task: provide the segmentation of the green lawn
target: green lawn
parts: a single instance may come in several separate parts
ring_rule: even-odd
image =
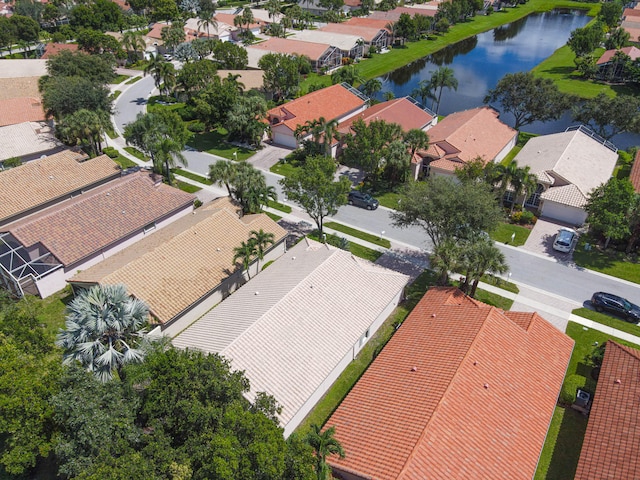
[[[597,312],[593,310],[584,307],[575,309],[571,312],[574,314],[594,321],[599,323],[633,335],[640,336],[640,326],[606,314]]]
[[[354,242],[349,242],[349,251],[354,255],[369,261],[374,262],[382,255],[382,252],[377,251],[358,244]],[[316,241],[320,242],[322,241],[317,234],[317,230],[307,235],[310,238]]]
[[[226,141],[228,133],[224,128],[220,128],[215,131],[194,135],[188,144],[200,151],[204,151],[211,154],[220,156],[229,160],[234,160],[243,161],[249,158],[257,152],[244,147],[239,147],[231,144]],[[237,154],[237,159],[234,155],[235,151]]]
[[[28,295],[23,298],[20,302],[28,305],[32,308],[36,309],[38,318],[46,328],[47,334],[57,334],[60,328],[64,327],[65,321],[65,312],[66,306],[73,298],[71,287],[67,286],[62,290],[44,299]]]
[[[386,239],[340,224],[335,222],[327,222],[323,225],[326,227],[346,234],[366,241],[380,246],[386,248],[390,248],[391,246],[390,241]]]
[[[130,76],[129,75],[119,74],[121,75],[116,75],[112,81],[111,80],[110,84],[117,85],[121,83],[130,78]]]
[[[392,192],[386,192],[382,193],[374,193],[373,195],[379,202],[383,206],[392,209],[397,209],[400,196],[398,193]]]
[[[535,480],[557,480],[572,479],[574,476],[587,423],[587,419],[573,410],[558,406],[555,411],[535,476]],[[574,322],[569,322],[566,332],[576,343],[567,371],[565,382],[570,377],[580,380],[580,386],[591,392],[595,392],[596,382],[591,376],[592,367],[586,364],[584,359],[594,351],[596,342],[601,345],[609,339],[636,348],[640,348],[640,346],[609,336],[604,333],[584,327]]]
[[[283,218],[282,217],[277,215],[270,212],[264,212],[266,215],[276,222]],[[266,263],[264,268],[263,266],[263,270],[266,266]]]
[[[195,193],[201,190],[202,190],[202,188],[179,180],[175,180],[174,183],[176,187],[185,192],[190,193]]]
[[[524,244],[531,232],[531,230],[521,226],[507,223],[500,223],[497,228],[497,229],[490,233],[491,239],[497,242],[504,243],[514,246],[520,246]],[[511,242],[512,233],[516,233],[515,240]]]
[[[178,168],[176,168],[171,170],[173,173],[184,177],[198,182],[207,185],[214,185],[209,179],[191,172]]]
[[[111,95],[111,99],[114,101],[119,97],[122,92],[119,90],[115,90]]]
[[[406,290],[406,299],[400,304],[372,337],[358,354],[356,358],[344,371],[296,430],[304,435],[312,424],[323,425],[369,366],[376,354],[380,352],[396,330],[395,326],[404,320],[431,285],[435,284],[436,277],[429,271],[424,271]]]
[[[510,292],[515,294],[519,293],[519,289],[517,285],[511,282],[507,281],[495,276],[486,274],[481,277],[481,281],[485,283]]]
[[[128,168],[137,166],[139,164],[137,164],[128,158],[124,156],[119,154],[117,157],[111,159],[114,160],[122,169],[126,169]]]
[[[282,160],[271,167],[270,170],[273,173],[287,177],[293,174],[294,172],[299,170],[299,167],[297,167],[288,162],[284,164]]]
[[[270,200],[268,202],[268,207],[276,209],[285,213],[290,213],[292,212],[292,208],[290,206],[277,202]]]
[[[577,266],[597,271],[635,283],[640,283],[640,265],[637,258],[625,255],[623,252],[618,252],[610,248],[606,250],[600,250],[588,235],[584,235],[580,239],[573,254],[573,259]],[[589,243],[592,248],[588,251],[584,249],[585,243]]]
[[[476,291],[475,299],[479,301],[496,307],[503,310],[510,310],[511,306],[512,306],[514,301],[500,295],[478,288]],[[459,281],[453,281],[452,283],[454,286],[459,287]]]
[[[124,150],[140,160],[145,161],[149,161],[149,158],[142,152],[136,148],[131,146],[126,146],[128,147],[124,147]]]
[[[172,103],[159,103],[157,95],[156,97],[150,97],[147,106],[147,112],[156,112],[160,110],[167,110],[176,111],[182,109],[185,105],[185,103],[178,102]]]
[[[143,78],[142,76],[131,77],[133,78],[124,83],[127,85],[129,85],[135,83]]]

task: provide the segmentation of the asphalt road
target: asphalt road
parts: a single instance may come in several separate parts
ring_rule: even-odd
[[[627,298],[632,302],[640,304],[640,285],[635,284],[577,268],[571,264],[559,263],[554,259],[530,253],[520,248],[498,245],[505,255],[510,266],[511,280],[581,303],[589,299],[593,292],[601,290],[618,294]],[[369,211],[348,205],[341,207],[334,220],[376,234],[383,234],[389,240],[417,248],[430,250],[431,245],[423,231],[416,227],[401,229],[393,226],[390,217],[391,211],[385,208]],[[135,119],[137,114],[145,110],[146,101],[154,87],[153,78],[146,77],[132,85],[120,95],[116,102],[114,118],[118,129],[122,131],[124,126]],[[184,154],[188,161],[188,169],[206,176],[211,163],[222,161],[207,153],[185,150]],[[264,171],[268,184],[276,187],[281,202],[284,198],[278,183],[280,177],[270,172]],[[301,212],[301,218],[307,217]]]

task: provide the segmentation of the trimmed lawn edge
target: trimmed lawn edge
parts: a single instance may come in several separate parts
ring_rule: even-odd
[[[596,322],[603,325],[608,326],[617,330],[631,334],[631,335],[640,336],[640,326],[602,313],[583,307],[572,310],[572,314],[580,316]]]
[[[386,239],[361,231],[351,227],[346,226],[336,222],[331,221],[325,222],[324,226],[331,229],[360,239],[369,242],[388,249],[391,245],[390,241]]]

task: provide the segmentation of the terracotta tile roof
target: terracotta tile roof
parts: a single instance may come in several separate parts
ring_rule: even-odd
[[[27,162],[18,167],[0,172],[0,223],[12,217],[24,213],[53,201],[59,200],[79,190],[89,188],[95,184],[120,176],[120,169],[116,163],[107,156],[103,155],[92,159],[87,159],[86,155],[68,150],[40,159]]]
[[[630,180],[633,186],[636,193],[640,193],[640,149],[636,154],[630,174]]]
[[[131,8],[127,2],[126,0],[112,0],[113,2],[114,3],[118,5],[123,11],[127,12],[131,10]]]
[[[631,60],[635,60],[640,58],[640,50],[634,46],[630,46],[619,49],[613,49],[605,51],[595,64],[601,65],[609,62],[614,56],[618,51],[620,51],[631,58]]]
[[[360,0],[344,0],[344,5],[355,8],[361,7],[362,5],[362,1]]]
[[[445,158],[459,159],[464,162],[471,161],[479,157],[483,158],[485,162],[492,161],[509,143],[517,135],[516,131],[499,120],[499,112],[486,106],[454,113],[446,117],[429,130],[430,145],[435,145],[442,149]],[[430,148],[424,153],[427,157],[437,159],[443,155],[438,152],[438,156],[433,156],[434,151]]]
[[[107,284],[124,283],[131,294],[149,303],[152,315],[161,323],[166,323],[219,286],[233,268],[233,249],[249,238],[251,231],[261,229],[274,234],[276,243],[286,236],[287,232],[264,214],[239,217],[226,198],[203,207],[163,228],[140,241],[70,279],[70,283]]]
[[[327,44],[299,41],[276,37],[272,37],[265,41],[246,48],[286,54],[294,54],[307,56],[311,61],[316,61],[331,47]]]
[[[342,24],[330,23],[319,29],[321,31],[340,34],[356,35],[362,38],[366,42],[370,42],[379,34],[381,29],[379,28],[364,26],[360,26],[352,24]]]
[[[336,437],[345,449],[346,458],[328,460],[339,474],[341,467],[358,474],[355,478],[396,479],[488,479],[497,480],[529,479],[533,477],[573,347],[572,340],[536,314],[510,314],[471,299],[454,288],[432,288],[426,294],[350,392],[325,425],[336,427]]]
[[[350,25],[381,29],[386,29],[389,22],[387,20],[370,18],[371,17],[353,17],[343,23],[345,25]]]
[[[161,33],[163,28],[168,27],[168,24],[164,22],[158,22],[153,25],[151,29],[146,35],[148,37],[155,39],[161,39]]]
[[[44,53],[40,59],[48,59],[63,50],[66,50],[74,52],[78,50],[79,46],[77,44],[63,43],[50,43],[46,44]]]
[[[371,12],[369,18],[374,19],[380,19],[385,20],[388,22],[396,22],[400,17],[401,13],[407,13],[412,17],[415,15],[421,15],[431,17],[436,17],[437,9],[418,8],[402,7],[397,7],[394,9],[386,12],[380,11],[375,11]]]
[[[412,129],[422,129],[433,120],[433,116],[412,102],[408,97],[404,97],[376,104],[365,110],[361,113],[339,124],[337,131],[344,134],[349,133],[354,120],[361,119],[366,123],[376,120],[383,120],[388,123],[397,123],[406,132]]]
[[[625,8],[622,16],[623,18],[628,16],[635,17],[640,17],[640,9],[626,8]]]
[[[45,120],[45,115],[41,101],[36,98],[23,97],[19,98],[8,99],[0,101],[0,127],[19,123],[35,121],[41,121]]]
[[[223,13],[216,13],[215,17],[218,22],[223,23],[230,26],[235,28],[234,24],[234,20],[238,15]],[[249,24],[248,27],[250,29],[252,29],[267,25],[267,23],[263,21],[258,19],[254,19],[254,23]],[[246,23],[241,28],[247,28]]]
[[[35,214],[2,227],[2,231],[8,231],[26,248],[40,243],[62,263],[66,266],[70,266],[136,233],[146,226],[184,208],[193,203],[195,196],[165,185],[158,181],[146,171],[132,173],[95,188],[88,192],[46,209]]]
[[[293,131],[300,125],[312,120],[316,120],[322,117],[326,120],[339,119],[348,113],[364,105],[365,101],[340,84],[337,84],[308,94],[267,111],[268,118],[280,118],[280,123],[270,122],[272,127],[278,125],[283,124]]]
[[[638,454],[640,447],[640,410],[638,402],[640,395],[640,351],[609,340],[606,344],[605,352],[591,409],[587,428],[575,477],[576,480],[608,479],[640,479],[640,458]]]

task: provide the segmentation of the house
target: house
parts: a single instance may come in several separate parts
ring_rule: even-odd
[[[525,202],[525,206],[536,210],[541,215],[571,225],[582,225],[588,216],[584,209],[588,196],[592,190],[609,180],[615,167],[618,156],[614,145],[600,138],[588,129],[582,126],[578,128],[559,133],[531,138],[514,159],[520,167],[530,166],[531,173],[537,175],[538,183],[536,191]]]
[[[297,148],[301,142],[311,135],[298,139],[295,134],[298,127],[306,124],[306,122],[318,120],[323,117],[326,121],[335,120],[339,123],[363,111],[367,105],[367,99],[357,90],[347,84],[343,83],[312,92],[268,111],[266,116],[270,126],[270,133],[273,143],[292,148]]]
[[[73,52],[78,51],[79,47],[77,44],[67,43],[54,43],[53,42],[45,44],[44,52],[41,57],[42,60],[45,60],[59,53],[63,50],[67,50]]]
[[[429,130],[429,146],[426,150],[420,151],[412,160],[412,172],[416,180],[422,171],[431,175],[454,175],[456,169],[463,167],[465,163],[481,158],[485,163],[492,162],[500,162],[517,143],[518,132],[499,120],[499,113],[491,107],[486,106],[454,113],[446,117],[435,126]]]
[[[18,97],[14,98],[0,100],[0,127],[28,122],[43,122],[46,118],[42,103],[39,98],[29,97]]]
[[[631,170],[629,179],[633,186],[636,193],[640,193],[640,149],[636,154]]]
[[[252,231],[263,230],[274,234],[274,244],[268,251],[263,262],[271,261],[283,254],[287,232],[264,214],[239,216],[237,208],[225,196],[196,210],[98,264],[68,279],[75,291],[99,284],[125,284],[131,295],[148,303],[152,317],[163,329],[173,324],[180,331],[197,319],[237,288],[245,280],[245,274],[234,265],[234,249],[249,238]],[[254,261],[250,267],[254,274],[258,263]]]
[[[606,345],[595,394],[590,412],[589,419],[574,480],[609,479],[631,479],[640,478],[640,461],[637,453],[640,446],[640,419],[638,403],[640,396],[640,351],[609,340]]]
[[[82,152],[71,150],[65,150],[58,153],[25,163],[17,167],[0,172],[0,226],[7,224],[67,199],[74,197],[105,183],[120,177],[121,171],[118,165],[105,154],[91,159]]]
[[[319,0],[302,0],[299,4],[302,9],[307,11],[314,15],[321,16],[328,11],[328,8],[324,7],[320,4]],[[352,11],[355,8],[345,3],[342,7],[336,10],[336,13],[345,15]]]
[[[224,41],[229,41],[233,40],[232,36],[232,32],[238,28],[233,25],[233,21],[231,19],[231,24],[228,24],[223,21],[218,21],[216,16],[217,25],[213,25],[199,24],[202,20],[198,18],[190,18],[185,21],[185,31],[188,41],[198,38],[209,38]]]
[[[503,311],[467,297],[456,288],[430,288],[326,423],[326,427],[335,427],[335,437],[345,450],[346,458],[329,457],[334,477],[342,480],[475,479],[509,480],[533,478],[571,355],[574,341],[535,313]]]
[[[284,16],[282,13],[276,13],[272,16],[270,12],[265,9],[255,8],[251,8],[254,19],[255,19],[266,24],[274,23],[279,23]]]
[[[343,57],[355,59],[361,58],[365,53],[365,42],[363,38],[356,34],[335,33],[318,30],[303,30],[301,31],[293,31],[292,35],[287,38],[294,40],[315,43],[328,44],[339,49]]]
[[[265,41],[246,47],[249,58],[249,66],[257,68],[259,60],[263,56],[269,53],[278,53],[290,55],[307,56],[311,62],[312,68],[316,73],[329,70],[341,66],[342,54],[337,47],[333,47],[327,44],[299,41],[276,37],[271,37]]]
[[[286,437],[294,430],[391,313],[400,300],[408,277],[353,256],[346,251],[305,239],[244,286],[173,339],[171,343],[180,348],[198,349],[210,353],[218,353],[231,361],[233,369],[244,371],[252,387],[249,395],[252,401],[257,392],[265,392],[274,396],[283,409],[278,416]]]
[[[0,281],[16,295],[30,293],[44,298],[65,287],[66,281],[80,270],[86,269],[192,211],[194,196],[163,184],[160,177],[141,170],[123,176],[62,202],[0,227]]]
[[[620,52],[634,61],[640,58],[640,49],[633,46],[629,47],[625,47],[620,49],[613,49],[605,51],[597,61],[596,66],[598,70],[598,77],[612,80],[615,79],[619,79],[623,76],[625,65],[615,61],[615,55]]]
[[[258,34],[266,27],[268,23],[254,17],[254,22],[249,24],[250,25],[245,24],[240,27],[235,27],[235,18],[239,16],[234,14],[224,13],[216,13],[215,18],[217,22],[234,27],[231,31],[232,33],[232,38],[235,42],[241,40],[238,34],[243,30],[248,30],[254,35]]]
[[[31,160],[47,155],[58,152],[66,148],[54,135],[53,130],[49,124],[45,122],[26,122],[0,127],[0,163],[5,160],[12,158],[19,158],[24,161]]]
[[[355,35],[363,39],[367,47],[367,51],[371,46],[375,46],[379,50],[387,48],[392,42],[391,34],[387,28],[378,28],[370,26],[351,24],[330,23],[325,26],[318,29],[321,31],[337,34]]]
[[[346,25],[351,25],[355,26],[382,29],[388,29],[388,25],[391,23],[387,20],[379,19],[374,19],[370,17],[352,17],[341,24]]]
[[[378,20],[384,20],[393,23],[399,20],[400,17],[404,12],[412,17],[416,15],[421,15],[434,18],[437,12],[437,7],[431,3],[420,5],[413,5],[410,7],[397,7],[389,11],[372,11],[368,18]]]
[[[621,22],[620,27],[630,34],[630,41],[636,43],[640,43],[640,17],[634,16],[628,16]]]

